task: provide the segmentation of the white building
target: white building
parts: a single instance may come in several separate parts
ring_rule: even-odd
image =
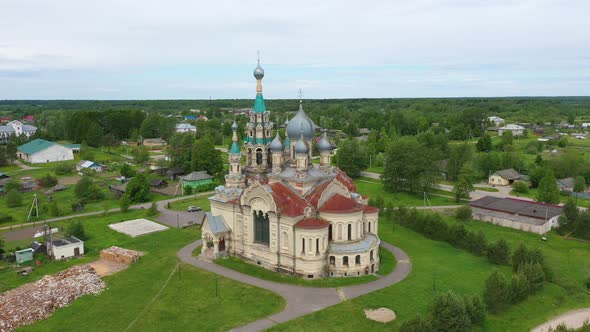
[[[76,166],[76,170],[78,171],[89,170],[97,172],[101,172],[106,168],[105,166],[92,161],[83,160],[79,162],[78,162]]]
[[[232,124],[233,142],[228,155],[230,167],[224,186],[217,187],[215,196],[210,197],[211,209],[202,225],[201,236],[203,240],[202,257],[212,259],[224,255],[234,255],[254,264],[276,271],[281,271],[306,278],[358,276],[375,273],[380,267],[378,225],[378,209],[367,205],[368,198],[359,194],[354,182],[341,170],[330,165],[332,147],[325,132],[318,144],[320,159],[319,167],[312,165],[312,143],[316,126],[305,113],[301,102],[297,114],[288,122],[286,139],[282,140],[277,132],[273,139],[269,112],[264,105],[261,81],[264,73],[259,64],[254,72],[257,83],[257,94],[253,110],[249,113],[250,121],[246,127],[246,138],[243,146],[246,162],[242,165],[242,155],[237,135],[238,124]]]
[[[5,125],[0,126],[0,143],[7,143],[10,139],[13,136],[17,137],[23,135],[27,138],[29,138],[36,133],[37,127],[31,125],[25,124],[17,120],[9,122]]]
[[[510,124],[505,126],[498,129],[498,136],[502,136],[503,133],[507,131],[511,131],[513,136],[520,136],[524,135],[525,128],[522,126],[515,124]]]
[[[176,125],[176,132],[179,133],[185,133],[190,132],[195,133],[197,130],[198,129],[194,126],[190,124],[186,123],[180,123]]]
[[[17,148],[17,156],[25,161],[32,163],[43,163],[63,161],[74,160],[72,149],[53,142],[40,139],[35,139]]]
[[[499,127],[503,124],[505,120],[504,119],[497,116],[490,116],[486,119],[488,119],[488,122],[493,122],[495,127]]]
[[[47,248],[51,251],[50,255],[53,255],[54,259],[59,260],[79,256],[84,254],[84,242],[76,237],[71,236],[61,239],[54,240],[50,243],[47,243]]]

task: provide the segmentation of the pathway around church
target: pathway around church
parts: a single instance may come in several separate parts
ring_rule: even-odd
[[[192,252],[203,242],[199,240],[182,248],[177,254],[183,262],[218,274],[228,278],[272,291],[282,296],[286,301],[286,306],[281,312],[236,328],[231,331],[262,331],[276,324],[285,322],[339,303],[345,300],[354,298],[396,284],[408,276],[411,271],[411,263],[406,253],[400,249],[386,242],[381,242],[381,246],[393,253],[397,261],[394,271],[385,276],[379,276],[378,280],[363,284],[339,288],[323,288],[299,286],[260,279],[221,266],[205,260],[193,257]]]

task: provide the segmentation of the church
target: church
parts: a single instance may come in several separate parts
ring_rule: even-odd
[[[256,96],[253,109],[250,113],[242,146],[238,142],[237,125],[234,121],[232,144],[228,152],[229,172],[225,177],[225,185],[217,187],[215,195],[210,197],[211,211],[207,213],[202,226],[202,257],[211,260],[227,255],[233,255],[265,268],[306,278],[337,277],[357,276],[375,273],[379,268],[378,209],[367,205],[368,197],[361,195],[350,177],[337,167],[331,166],[330,160],[333,147],[325,131],[318,143],[319,165],[312,164],[312,145],[317,127],[304,111],[302,101],[295,116],[287,122],[286,137],[282,140],[277,129],[272,137],[275,124],[270,121],[270,113],[265,106],[262,91],[263,70],[259,62],[253,73],[256,80]],[[241,162],[245,155],[245,165]]]

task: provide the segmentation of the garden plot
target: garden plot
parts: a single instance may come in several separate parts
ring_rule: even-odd
[[[143,218],[141,219],[136,219],[109,225],[109,228],[132,237],[135,237],[165,230],[169,228],[162,225]]]

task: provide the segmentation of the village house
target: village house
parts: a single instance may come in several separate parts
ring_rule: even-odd
[[[180,123],[176,125],[176,132],[179,133],[185,133],[189,132],[196,133],[197,129],[196,127],[190,124],[186,123]]]
[[[71,236],[60,239],[57,239],[47,243],[47,248],[50,248],[50,256],[57,260],[65,259],[82,255],[84,254],[84,242],[76,237]]]
[[[171,180],[175,180],[182,175],[186,174],[184,173],[186,172],[182,169],[176,168],[170,168],[165,173],[167,178]]]
[[[73,153],[71,149],[51,141],[40,139],[35,139],[17,148],[17,157],[25,161],[32,163],[43,163],[63,161],[74,160]]]
[[[76,170],[79,172],[87,170],[88,171],[101,172],[105,170],[106,170],[106,166],[100,164],[92,161],[83,160],[79,162],[78,162],[76,166]]]
[[[575,185],[575,180],[573,177],[570,177],[566,178],[557,180],[557,184],[559,188],[560,191],[565,192],[573,192]]]
[[[496,116],[490,116],[487,118],[488,122],[493,123],[494,127],[499,127],[503,124],[505,120],[503,118]]]
[[[5,143],[9,142],[12,137],[18,137],[22,135],[24,137],[29,138],[35,134],[37,130],[37,127],[31,125],[25,124],[17,120],[8,122],[6,125],[0,125],[0,143],[4,144]]]
[[[489,176],[488,182],[490,185],[494,185],[507,186],[512,184],[516,181],[522,180],[522,176],[514,169],[510,168],[511,169],[506,169],[497,171],[493,173]]]
[[[504,132],[510,131],[511,132],[513,136],[522,136],[524,135],[525,127],[522,126],[517,124],[510,124],[505,126],[498,129],[498,136],[502,136]]]
[[[509,198],[502,198],[489,196],[485,196],[470,203],[474,219],[501,226],[539,234],[544,234],[548,232],[559,225],[558,220],[563,208],[557,205]]]
[[[181,179],[183,191],[189,186],[193,191],[198,188],[205,185],[209,184],[213,182],[213,176],[209,175],[206,171],[200,171],[196,172],[192,172],[186,176],[182,176]]]

